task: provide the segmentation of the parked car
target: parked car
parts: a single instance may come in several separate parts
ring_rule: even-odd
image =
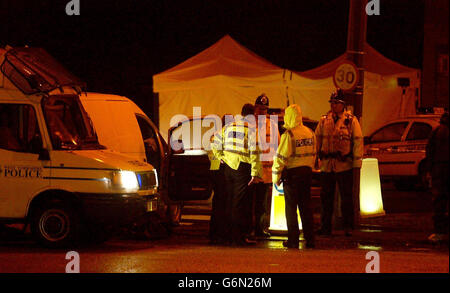
[[[177,144],[181,145],[181,149],[175,151],[170,147],[169,174],[169,195],[171,199],[187,204],[193,200],[206,202],[211,199],[212,191],[212,184],[209,179],[209,167],[210,165],[204,143],[202,146],[202,141],[209,142],[210,137],[218,130],[217,124],[213,124],[214,118],[206,116],[199,118],[190,118],[182,121],[177,125],[169,129],[168,135],[170,146]],[[317,121],[304,117],[302,122],[314,131],[318,123]],[[315,170],[313,176],[313,186],[320,186],[319,170]],[[285,131],[282,126],[284,123],[282,114],[278,114],[278,124],[280,135]],[[193,136],[194,123],[202,123],[200,135]],[[180,132],[183,126],[190,130],[189,134]]]
[[[218,129],[218,125],[213,117],[201,117],[199,118],[191,118],[181,121],[175,126],[170,128],[168,132],[169,148],[170,148],[169,157],[169,180],[168,193],[171,200],[177,201],[183,205],[197,201],[203,201],[210,202],[212,191],[212,184],[209,177],[209,170],[210,164],[207,153],[205,149],[208,145],[210,138]],[[195,123],[202,123],[201,132],[193,136],[196,127]],[[174,150],[173,146],[178,144],[180,148]],[[184,132],[183,129],[189,129],[188,133]],[[203,139],[207,144],[202,143]]]
[[[425,167],[426,151],[426,146],[431,133],[439,124],[440,115],[428,114],[430,115],[417,115],[391,121],[387,123],[375,131],[369,136],[364,138],[365,152],[365,157],[377,158],[379,163],[380,177],[384,179],[392,180],[398,190],[404,190],[411,189],[416,187],[425,188],[429,187],[429,180],[427,179]]]

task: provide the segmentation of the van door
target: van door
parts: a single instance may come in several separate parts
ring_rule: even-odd
[[[146,158],[147,162],[153,166],[157,170],[160,184],[165,179],[160,177],[167,172],[167,167],[165,163],[166,158],[167,154],[164,147],[163,142],[156,127],[146,116],[139,114],[135,114],[136,119],[138,123],[141,133],[144,145]]]
[[[405,139],[405,144],[401,147],[399,147],[399,152],[403,152],[405,157],[409,161],[413,161],[417,163],[417,168],[410,170],[411,173],[407,175],[421,175],[425,176],[424,172],[426,172],[425,165],[422,161],[424,161],[426,157],[426,148],[428,140],[431,135],[432,131],[432,126],[427,123],[418,121],[414,121],[409,129]]]
[[[169,158],[169,195],[170,199],[176,201],[199,200],[206,200],[211,197],[212,189],[212,183],[210,180],[210,164],[207,153],[211,136],[219,129],[215,128],[222,124],[212,118],[193,118],[180,123],[175,127],[171,128],[168,133],[170,153]]]
[[[36,116],[36,112],[32,105],[6,103],[8,104],[0,104],[0,204],[0,218],[25,218],[28,205],[31,199],[35,194],[49,186],[50,182],[49,177],[50,160],[39,160],[39,154],[43,148],[42,136]]]

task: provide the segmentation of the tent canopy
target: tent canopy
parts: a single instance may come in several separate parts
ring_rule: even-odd
[[[153,76],[154,92],[159,93],[159,101],[160,131],[166,139],[168,129],[184,117],[176,115],[194,116],[193,107],[201,107],[201,115],[215,114],[221,116],[225,114],[239,114],[244,103],[253,103],[258,95],[265,93],[269,98],[271,108],[285,108],[288,103],[296,103],[300,105],[305,116],[317,120],[329,110],[328,100],[334,89],[333,76],[336,69],[346,58],[346,54],[314,69],[302,72],[290,71],[279,67],[252,52],[234,40],[227,34],[215,44],[178,65],[161,73]],[[420,84],[420,71],[397,63],[385,57],[368,44],[366,44],[363,114],[362,123],[363,132],[366,136],[386,121],[407,115],[415,114],[415,105]],[[408,78],[411,85],[407,88],[400,88],[397,83],[398,77]]]
[[[226,35],[213,45],[200,53],[192,57],[178,65],[155,76],[160,81],[174,82],[181,81],[186,81],[218,75],[222,75],[234,77],[252,78],[270,75],[279,72],[281,69],[242,46],[228,35]]]
[[[416,114],[416,104],[418,97],[420,85],[420,70],[404,66],[387,58],[366,43],[364,49],[365,53],[364,64],[365,71],[364,78],[364,90],[362,119],[361,121],[363,134],[368,135],[385,123],[389,121],[397,118]],[[303,110],[306,106],[305,113],[309,114],[311,118],[320,119],[319,113],[325,113],[329,108],[328,101],[331,92],[335,90],[335,86],[333,80],[333,76],[337,67],[346,60],[346,53],[325,64],[313,69],[293,74],[292,80],[289,80],[289,94],[292,103],[299,103]],[[409,87],[402,88],[398,84],[398,78],[405,78],[409,79],[410,83]]]
[[[404,66],[387,58],[380,53],[367,43],[365,43],[364,49],[365,55],[364,59],[366,72],[374,73],[380,75],[392,75],[404,73],[406,72],[417,71],[416,69]],[[342,54],[342,55],[338,57],[330,62],[310,70],[297,73],[304,77],[312,79],[321,79],[326,78],[333,75],[336,68],[343,62],[347,60],[346,54]]]
[[[201,107],[201,115],[215,114],[221,116],[225,114],[235,115],[240,113],[242,106],[246,103],[254,103],[257,96],[264,92],[269,98],[271,107],[282,108],[286,106],[286,87],[284,77],[286,70],[280,68],[242,46],[228,35],[226,35],[210,47],[180,64],[153,77],[154,91],[159,93],[160,131],[166,139],[168,129],[180,119],[171,120],[175,115],[180,114],[187,116],[193,116],[193,107]]]

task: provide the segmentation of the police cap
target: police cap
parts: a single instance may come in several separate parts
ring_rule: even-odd
[[[346,104],[345,100],[345,96],[342,90],[343,89],[337,89],[336,92],[335,92],[331,94],[329,102],[332,103],[341,103]]]
[[[255,106],[260,105],[260,106],[269,107],[269,100],[267,96],[264,93],[257,97],[257,98],[255,102]]]

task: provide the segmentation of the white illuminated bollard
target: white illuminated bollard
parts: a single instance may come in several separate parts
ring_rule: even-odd
[[[283,185],[277,186],[273,184],[272,192],[271,211],[270,220],[270,224],[269,231],[287,231],[287,225],[285,213],[285,203]],[[302,230],[302,226],[300,218],[298,208],[297,210],[299,226],[299,229]]]
[[[383,208],[383,204],[381,191],[381,187],[378,164],[378,160],[375,158],[366,158],[362,160],[362,164],[360,178],[360,213],[362,217],[373,217],[383,215],[385,215],[385,212]]]

